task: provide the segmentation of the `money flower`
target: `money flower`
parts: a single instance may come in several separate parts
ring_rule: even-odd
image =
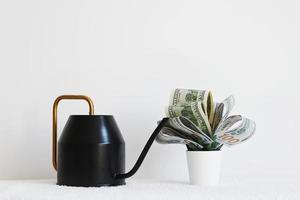
[[[223,145],[230,146],[238,144],[250,138],[254,134],[256,126],[254,121],[239,115],[228,116],[234,106],[235,102],[233,95],[228,97],[220,103],[213,101],[213,97],[211,92],[206,90],[182,89],[175,89],[171,95],[169,105],[166,110],[166,114],[170,119],[165,127],[161,131],[156,138],[156,142],[164,144],[174,144],[176,143],[185,144],[190,151],[207,151],[220,150]]]

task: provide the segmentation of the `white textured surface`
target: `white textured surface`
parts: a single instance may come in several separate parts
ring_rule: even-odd
[[[0,108],[0,179],[47,178],[55,178],[55,172],[51,166],[51,107],[55,96],[66,93],[90,95],[95,104],[95,114],[114,114],[126,142],[126,166],[128,170],[132,167],[150,134],[156,126],[156,121],[162,118],[172,87],[208,89],[212,89],[217,102],[231,94],[235,95],[237,104],[233,113],[242,114],[255,120],[257,124],[257,134],[247,142],[231,149],[224,155],[222,170],[225,175],[233,174],[270,175],[299,173],[300,165],[299,148],[300,78],[300,36],[300,0],[294,0],[127,0],[0,0],[0,89],[1,93]],[[145,179],[152,178],[169,180],[173,178],[180,180],[187,178],[185,147],[181,145],[153,145],[136,177]],[[64,102],[59,109],[59,134],[69,114],[87,113],[86,104],[81,102]]]
[[[213,187],[201,187],[191,186],[183,182],[174,182],[147,180],[129,180],[125,186],[114,187],[88,188],[57,186],[55,184],[55,180],[36,180],[14,181],[0,181],[0,199],[3,200],[37,200],[35,199],[44,200],[59,200],[64,199],[81,200],[98,199],[96,200],[117,199],[137,199],[141,200],[154,199],[179,199],[183,200],[190,199],[207,199],[212,200],[216,199],[220,200],[225,199],[251,200],[249,199],[261,200],[259,199],[268,200],[300,200],[300,178],[293,178],[265,178],[257,179],[253,178],[228,180],[224,180],[219,186]]]

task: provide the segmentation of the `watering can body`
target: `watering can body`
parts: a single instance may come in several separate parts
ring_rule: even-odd
[[[116,179],[114,174],[120,174],[125,172],[125,143],[113,116],[105,115],[72,115],[69,118],[64,128],[58,143],[57,184],[60,185],[85,186],[109,186],[125,184],[125,179]]]
[[[133,168],[127,173],[125,173],[125,143],[120,131],[114,118],[112,115],[94,115],[94,109],[92,100],[89,97],[81,95],[61,95],[55,101],[53,107],[52,160],[53,166],[57,171],[57,185],[94,187],[103,186],[116,186],[125,184],[125,179],[133,175],[138,169],[146,155],[155,138],[166,122],[167,118],[162,120],[149,139]],[[59,141],[57,143],[57,109],[59,101],[64,99],[79,99],[88,101],[90,110],[88,115],[71,115],[68,120],[61,134]]]

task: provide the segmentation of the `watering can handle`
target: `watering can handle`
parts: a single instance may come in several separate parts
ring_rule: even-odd
[[[89,106],[89,115],[94,115],[94,107],[93,102],[90,97],[82,95],[61,95],[55,99],[53,106],[53,121],[52,140],[52,163],[55,170],[57,170],[57,111],[58,105],[61,100],[86,100]]]

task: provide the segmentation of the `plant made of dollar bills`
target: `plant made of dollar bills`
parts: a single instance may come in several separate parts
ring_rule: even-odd
[[[174,144],[176,143],[185,144],[190,151],[209,151],[220,150],[223,145],[230,146],[240,143],[250,138],[254,134],[256,125],[255,122],[240,115],[235,115],[229,116],[230,113],[235,103],[233,95],[228,97],[220,103],[214,102],[211,92],[206,90],[180,89],[175,89],[172,93],[170,99],[170,103],[166,110],[166,114],[170,119],[165,127],[161,131],[156,138],[156,142],[164,144]]]

